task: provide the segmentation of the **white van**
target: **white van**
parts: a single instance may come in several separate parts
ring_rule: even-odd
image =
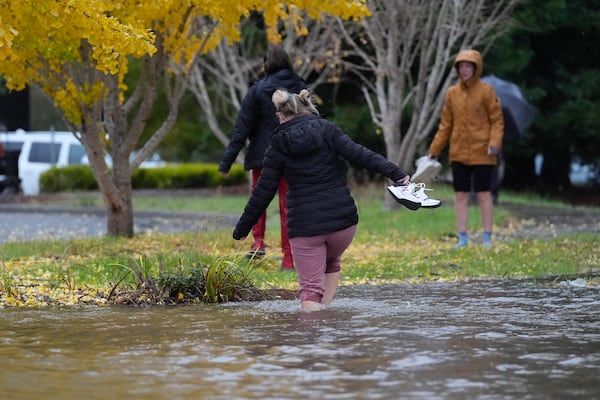
[[[22,130],[0,133],[0,143],[5,151],[20,151],[18,166],[22,192],[26,195],[38,195],[40,190],[39,181],[40,175],[52,167],[83,164],[86,155],[84,147],[71,132],[59,131],[46,131],[26,132]],[[0,181],[6,178],[0,175]]]

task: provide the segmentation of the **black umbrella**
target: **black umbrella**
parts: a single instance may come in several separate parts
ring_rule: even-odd
[[[489,75],[481,78],[481,80],[490,84],[494,87],[495,91],[501,102],[504,119],[504,138],[509,139],[515,139],[525,132],[534,119],[534,112],[532,108],[518,86],[514,83],[503,80],[493,75]]]

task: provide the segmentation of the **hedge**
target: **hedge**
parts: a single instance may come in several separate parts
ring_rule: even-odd
[[[169,164],[163,167],[149,168],[139,168],[132,174],[132,183],[133,189],[164,189],[199,188],[225,186],[241,184],[248,182],[248,173],[239,165],[233,165],[227,177],[223,177],[219,172],[217,164],[201,163],[187,163],[185,164]],[[66,167],[52,168],[42,174],[40,178],[40,191],[46,193],[53,193],[67,191],[84,191],[97,190],[98,186],[89,166],[83,165],[72,165]]]

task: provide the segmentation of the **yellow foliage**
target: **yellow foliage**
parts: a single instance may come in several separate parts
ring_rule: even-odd
[[[251,12],[262,12],[267,26],[269,41],[279,42],[278,21],[288,20],[300,34],[305,34],[304,16],[318,20],[325,13],[348,19],[360,18],[369,14],[365,0],[294,0],[281,2],[273,0],[156,0],[150,1],[128,0],[71,0],[67,1],[47,0],[0,0],[0,73],[4,78],[9,89],[21,90],[28,85],[37,85],[54,99],[70,120],[79,123],[83,110],[106,92],[94,83],[102,80],[90,76],[90,70],[118,76],[121,93],[126,89],[123,82],[127,69],[127,58],[151,56],[157,52],[157,46],[162,46],[163,52],[176,71],[186,73],[197,54],[212,51],[224,38],[230,42],[241,40],[239,27],[241,18],[249,16]]]

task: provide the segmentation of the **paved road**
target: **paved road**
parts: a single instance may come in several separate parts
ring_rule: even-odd
[[[21,203],[0,203],[0,243],[11,241],[26,241],[40,239],[65,239],[79,237],[90,237],[106,235],[106,218],[104,209],[99,207],[70,207]],[[518,219],[518,227],[510,232],[508,236],[520,238],[552,236],[582,232],[600,233],[600,208],[526,206],[519,204],[501,204],[500,207],[508,209],[512,215]],[[209,213],[176,212],[166,211],[135,211],[134,228],[136,234],[158,232],[166,233],[185,232],[200,232],[210,230],[216,227],[233,227],[240,215],[225,215]],[[240,192],[247,190],[244,187],[228,189]],[[499,238],[503,235],[499,229],[495,237]],[[213,192],[203,193],[212,196]]]
[[[0,204],[0,243],[46,239],[67,239],[79,237],[94,237],[106,235],[106,215],[104,209],[95,207],[34,206],[15,204]],[[164,233],[187,232],[200,232],[222,227],[233,227],[239,216],[203,213],[157,211],[140,211],[134,213],[134,229],[136,234],[158,232]]]

